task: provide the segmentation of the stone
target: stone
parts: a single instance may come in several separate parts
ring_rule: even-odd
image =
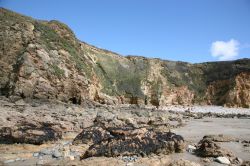
[[[16,158],[15,161],[23,161],[25,159],[20,158]]]
[[[35,144],[39,145],[42,144],[47,141],[53,141],[62,138],[62,133],[55,128],[54,129],[53,124],[44,122],[43,123],[27,121],[22,121],[21,123],[20,121],[18,127],[4,127],[0,128],[0,142],[5,143],[22,143]]]
[[[222,135],[224,134],[220,134],[218,135],[208,135],[204,136],[204,138],[209,139],[210,139],[215,142],[227,142],[236,141],[236,139],[230,136]]]
[[[77,136],[73,141],[72,143],[75,145],[83,143],[84,144],[89,144],[98,143],[100,142],[108,139],[112,137],[111,136],[110,133],[106,130],[105,130],[101,127],[94,127],[96,126],[84,129],[78,136],[77,134]]]
[[[187,150],[188,152],[193,153],[196,149],[196,147],[192,145],[188,145]]]
[[[231,163],[227,157],[218,157],[214,160],[220,163],[228,165],[231,164]]]
[[[74,156],[69,156],[69,158],[72,162],[75,158]]]
[[[46,63],[48,63],[50,60],[49,54],[43,49],[39,50],[37,50],[37,55]]]
[[[235,160],[237,161],[234,161],[238,163],[236,164],[242,164],[243,162],[244,161],[240,158],[238,157],[237,156]]]
[[[218,157],[223,156],[234,157],[234,154],[230,151],[226,149],[222,148],[217,144],[210,139],[206,137],[202,137],[204,138],[199,142],[196,150],[195,151],[196,155],[203,157]]]
[[[209,158],[203,158],[202,161],[206,163],[212,162],[211,161],[211,159]]]
[[[35,157],[38,157],[39,155],[39,153],[33,153],[34,158]]]
[[[61,152],[58,151],[60,150],[55,150],[52,155],[52,157],[57,158],[59,158],[63,156]]]
[[[5,160],[4,163],[6,164],[15,162],[15,159],[11,159],[9,160]]]
[[[122,159],[124,162],[135,162],[137,160],[137,156],[123,156]]]
[[[124,127],[119,128],[102,128],[100,132],[107,131],[114,137],[105,138],[107,137],[101,137],[101,134],[99,134],[100,138],[98,138],[98,142],[94,142],[89,148],[81,157],[81,159],[85,159],[85,158],[97,156],[116,157],[121,155],[132,156],[136,155],[137,156],[143,156],[153,154],[168,154],[176,152],[182,152],[184,148],[185,143],[183,138],[179,135],[169,132],[156,132],[152,130],[149,130],[145,128],[140,128],[138,129],[130,127]],[[93,129],[89,128],[90,132]],[[84,129],[83,132],[87,132]],[[91,135],[94,137],[96,135]]]
[[[98,102],[102,104],[120,104],[145,105],[158,107],[170,104],[175,104],[188,105],[201,103],[215,105],[222,105],[249,108],[250,104],[249,88],[250,82],[249,65],[249,58],[233,61],[227,63],[221,62],[202,63],[196,64],[152,59],[143,57],[129,56],[122,56],[107,50],[100,49],[78,40],[69,28],[65,28],[57,23],[35,20],[10,11],[0,8],[0,14],[1,20],[8,20],[1,24],[0,48],[1,52],[0,59],[0,80],[1,94],[11,96],[16,96],[25,97],[30,99],[37,98],[35,99],[59,100],[66,103],[72,100],[76,104],[80,104],[89,100],[93,103]],[[35,67],[32,74],[20,75],[24,69],[31,66]],[[47,82],[41,85],[36,83],[38,78],[42,76]],[[25,96],[23,92],[27,89],[27,85],[30,90]],[[28,56],[23,52],[27,50],[30,55]],[[46,85],[51,85],[50,89],[46,89]],[[96,94],[102,94],[100,97],[96,97]],[[33,73],[37,74],[33,78]],[[104,93],[104,89],[109,90]],[[31,81],[31,84],[26,84]]]
[[[52,150],[45,148],[47,149],[42,149],[39,153],[43,155],[52,155]]]
[[[245,161],[240,165],[243,166],[250,166],[250,161]]]
[[[64,157],[66,157],[70,156],[70,150],[69,146],[65,146],[67,147],[63,147],[63,151],[62,152]]]

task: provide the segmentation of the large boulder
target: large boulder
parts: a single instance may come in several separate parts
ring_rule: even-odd
[[[226,149],[222,148],[216,143],[213,141],[212,137],[208,137],[204,136],[202,140],[198,143],[198,147],[196,151],[195,152],[198,156],[205,157],[218,157],[222,156],[227,157],[232,157],[234,156],[232,152]]]
[[[94,127],[84,129],[83,132],[78,135],[73,142],[73,144],[84,143],[93,144],[89,148],[81,157],[82,159],[95,156],[99,156],[114,157],[122,155],[123,156],[131,156],[135,155],[140,156],[146,156],[152,154],[168,154],[176,152],[182,152],[184,148],[184,140],[182,136],[175,134],[171,132],[158,132],[144,128],[134,128],[129,126],[125,126],[120,128],[112,128],[114,127],[107,128],[92,126]]]

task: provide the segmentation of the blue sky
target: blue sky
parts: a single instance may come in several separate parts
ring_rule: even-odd
[[[193,62],[198,62],[235,59],[242,58],[250,58],[250,0],[71,0],[0,0],[0,6],[38,19],[50,20],[55,19],[65,23],[72,29],[80,40],[87,42],[96,46],[117,52],[123,55],[138,55],[163,59]]]

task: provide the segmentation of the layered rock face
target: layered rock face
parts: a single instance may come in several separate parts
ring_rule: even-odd
[[[245,107],[250,107],[250,59],[244,59],[227,62],[216,62],[193,64],[182,62],[178,62],[134,56],[129,56],[125,57],[115,53],[95,47],[80,41],[76,38],[73,32],[64,24],[57,21],[39,21],[1,8],[0,11],[0,69],[0,94],[15,100],[19,98],[29,99],[52,100],[57,100],[65,102],[71,102],[75,104],[85,104],[94,101],[103,104],[137,104],[158,106],[162,106],[172,104],[206,104]]]

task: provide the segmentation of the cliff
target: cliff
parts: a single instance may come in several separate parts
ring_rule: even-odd
[[[136,104],[160,106],[172,104],[178,104],[185,105],[198,104],[221,105],[233,107],[250,107],[250,59],[242,59],[234,61],[220,62],[214,62],[194,64],[133,56],[126,57],[110,51],[98,48],[78,40],[68,26],[60,22],[54,20],[50,21],[43,21],[24,16],[5,9],[1,8],[0,13],[0,94],[15,100],[21,98],[25,99],[56,100],[78,104],[83,104],[89,101],[94,101],[103,104]]]

